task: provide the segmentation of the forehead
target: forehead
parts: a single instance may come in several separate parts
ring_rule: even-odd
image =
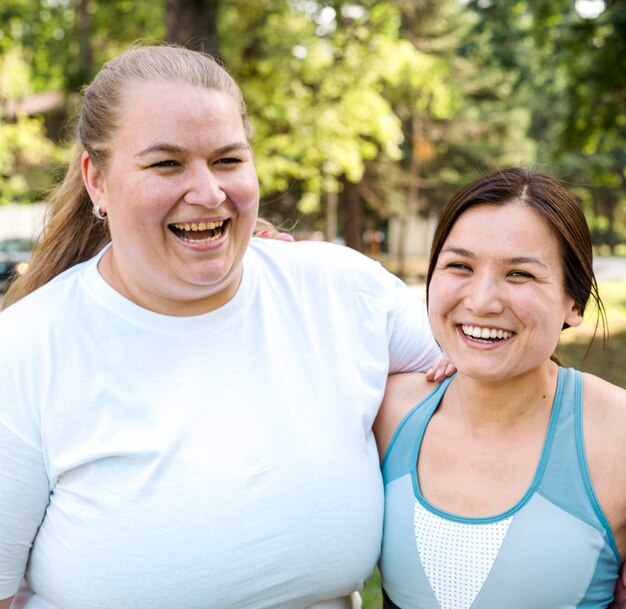
[[[162,137],[198,134],[204,137],[209,133],[217,137],[231,133],[235,136],[244,133],[244,127],[237,101],[227,93],[213,89],[204,88],[177,81],[135,81],[128,84],[124,89],[118,116],[117,138],[143,139],[153,137],[157,134]]]
[[[502,205],[480,204],[471,207],[463,212],[454,223],[444,243],[443,249],[452,246],[467,249],[475,254],[496,254],[503,258],[529,255],[560,259],[559,241],[552,228],[537,210],[523,203],[513,202]]]

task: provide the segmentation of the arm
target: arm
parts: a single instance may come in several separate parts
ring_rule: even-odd
[[[426,375],[418,373],[395,374],[388,378],[383,401],[373,425],[373,429],[379,453],[381,463],[398,426],[404,417],[414,406],[431,392],[433,388]]]
[[[22,440],[0,422],[0,532],[0,599],[0,609],[7,609],[23,578],[29,556],[29,551],[37,531],[43,520],[49,498],[48,478],[41,453]]]
[[[609,609],[626,609],[626,570],[624,569],[624,565],[622,565],[622,570],[620,578],[618,579],[615,591],[615,596],[613,601],[609,607]]]
[[[441,351],[432,334],[425,305],[413,290],[407,289],[405,285],[397,279],[396,290],[396,311],[395,321],[390,348],[395,344],[402,349],[408,340],[414,342],[412,355],[421,357],[421,361],[410,363],[408,367],[404,364],[399,368],[391,366],[390,374],[409,371],[419,371],[425,373],[427,380],[431,381],[440,382],[456,372],[456,368]]]
[[[626,458],[626,391],[599,378],[589,374],[583,374],[583,430],[585,449],[591,477],[596,495],[613,531],[618,549],[623,559],[626,552],[626,488],[623,481],[623,464]],[[626,609],[626,563],[623,563],[620,575],[616,583],[613,601],[608,609]]]
[[[456,372],[456,369],[445,355],[432,364],[425,373],[429,381],[440,381]],[[263,219],[259,218],[255,228],[254,236],[264,238],[276,239],[286,241],[294,241],[293,236],[288,233],[281,232],[271,223]]]

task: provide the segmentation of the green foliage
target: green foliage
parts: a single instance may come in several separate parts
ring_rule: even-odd
[[[626,135],[626,4],[621,0],[609,0],[595,3],[598,8],[606,7],[598,15],[585,17],[576,11],[577,4],[568,0],[543,0],[537,3],[526,0],[503,0],[488,3],[472,0],[470,4],[477,16],[476,30],[481,33],[487,50],[507,43],[503,53],[495,55],[499,65],[505,68],[515,77],[514,86],[520,101],[531,115],[529,134],[536,142],[537,166],[566,180],[586,202],[592,224],[598,225],[597,216],[603,217],[608,229],[594,233],[613,247],[620,232],[617,223],[624,207],[626,153],[623,148]]]
[[[65,73],[68,60],[68,39],[73,27],[74,13],[70,0],[59,0],[55,3],[51,0],[5,0],[0,5],[0,54],[4,54],[16,45],[22,49],[26,60],[31,69],[31,80],[32,91],[53,90],[61,89],[65,80]]]
[[[28,117],[21,106],[21,101],[30,91],[31,78],[28,66],[23,57],[20,47],[14,46],[6,51],[0,58],[0,90],[2,94],[0,102],[0,204],[26,201],[31,198],[38,187],[46,182],[45,173],[55,156],[54,144],[46,136],[42,117]]]
[[[93,0],[5,0],[0,5],[0,177],[0,202],[33,202],[50,186],[54,178],[54,169],[67,163],[69,152],[64,145],[55,146],[48,136],[43,116],[29,116],[28,109],[29,96],[42,92],[66,92],[65,100],[68,104],[77,90],[92,77],[99,66],[137,38],[137,32],[150,32],[157,39],[163,32],[163,7],[147,1],[113,0],[109,2],[97,2]],[[71,106],[65,110],[65,117],[71,114]],[[57,119],[61,124],[65,118],[61,116]]]
[[[4,0],[0,5],[0,56],[17,44],[24,50],[25,59],[31,67],[31,84],[34,91],[63,90],[71,94],[91,78],[102,63],[139,38],[149,36],[152,40],[162,39],[164,30],[163,19],[164,9],[162,4],[145,0],[134,2],[129,0]]]
[[[324,192],[339,190],[341,178],[357,183],[363,178],[367,161],[380,156],[398,160],[402,138],[401,124],[385,94],[390,56],[406,55],[404,41],[399,40],[397,12],[391,2],[378,3],[372,11],[352,5],[352,13],[341,12],[341,3],[334,9],[293,1],[287,10],[269,9],[270,2],[265,2],[261,8],[242,2],[232,2],[224,15],[225,31],[236,40],[246,39],[243,28],[256,34],[226,58],[242,85],[255,128],[255,148],[260,179],[266,193],[285,191],[296,181],[302,191],[300,209],[309,213],[317,209]],[[225,48],[235,45],[227,42]]]
[[[293,219],[298,213],[318,217],[327,193],[337,193],[342,217],[342,188],[354,182],[368,217],[380,221],[392,215],[436,212],[457,188],[481,172],[516,163],[544,170],[568,181],[580,196],[597,237],[616,248],[623,236],[626,152],[625,79],[626,10],[623,0],[606,0],[606,9],[594,19],[581,17],[571,0],[379,0],[221,0],[218,25],[222,56],[244,90],[255,129],[254,147],[265,200],[282,201],[280,213]],[[42,125],[24,114],[12,116],[7,132],[7,103],[41,91],[65,91],[67,100],[106,61],[140,37],[148,42],[164,38],[164,3],[139,0],[6,0],[0,4],[0,62],[13,65],[0,76],[0,94],[4,110],[0,148],[5,198],[30,198],[50,181],[49,167],[55,163]],[[52,138],[59,132],[62,117],[46,117]],[[23,148],[10,152],[8,141]]]

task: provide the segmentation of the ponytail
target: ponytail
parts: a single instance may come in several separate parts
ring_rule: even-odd
[[[35,249],[28,270],[13,282],[6,294],[4,304],[5,308],[43,285],[69,268],[92,257],[110,241],[110,237],[106,221],[98,220],[92,213],[93,207],[83,183],[81,167],[82,146],[78,146],[63,181],[50,192],[46,200],[48,204],[47,216],[42,241]]]

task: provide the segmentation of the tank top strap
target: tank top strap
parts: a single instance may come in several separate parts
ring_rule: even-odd
[[[440,403],[447,388],[454,376],[446,379],[429,394],[408,412],[398,426],[393,436],[382,463],[382,476],[385,484],[403,475],[412,472],[417,462],[417,455],[427,425],[432,415]]]
[[[537,492],[552,502],[597,528],[605,528],[606,521],[601,511],[591,484],[586,459],[582,426],[582,373],[572,368],[560,368],[558,385],[553,408],[557,411],[557,416],[552,423],[550,432],[553,436],[549,453]]]

